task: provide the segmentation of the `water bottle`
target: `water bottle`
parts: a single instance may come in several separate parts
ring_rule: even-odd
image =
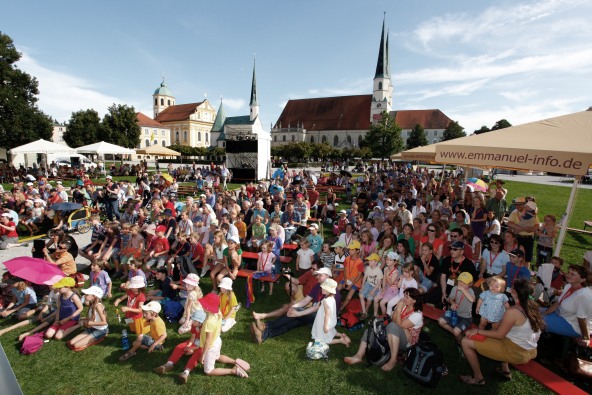
[[[450,323],[452,327],[455,327],[458,321],[458,317],[456,309],[451,311]]]
[[[128,335],[127,330],[124,329],[122,332],[122,336],[121,343],[123,352],[124,351],[126,351],[130,349],[130,345]]]

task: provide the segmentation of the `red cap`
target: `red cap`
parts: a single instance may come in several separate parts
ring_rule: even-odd
[[[155,231],[158,232],[166,232],[166,227],[162,225],[160,225],[156,227]]]

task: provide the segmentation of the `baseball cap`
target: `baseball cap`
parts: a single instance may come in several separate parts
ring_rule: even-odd
[[[334,248],[336,247],[339,247],[346,248],[346,246],[345,242],[342,241],[338,241],[336,242],[332,245],[330,246]]]
[[[166,227],[162,225],[160,225],[156,227],[155,231],[158,232],[166,232]]]
[[[227,238],[227,241],[231,241],[237,244],[240,244],[239,238],[235,236],[231,236]]]
[[[370,254],[366,259],[369,261],[371,260],[374,261],[380,261],[380,258],[378,254],[374,253]]]
[[[310,225],[309,228],[310,229],[314,228],[314,229],[318,230],[319,229],[318,224],[314,223]]]
[[[360,241],[354,240],[346,247],[349,249],[360,249],[361,247]]]
[[[162,309],[161,304],[157,301],[152,301],[142,306],[142,310],[154,312],[158,314],[161,310]]]
[[[523,258],[525,257],[524,251],[518,248],[517,248],[513,250],[508,254],[511,255],[512,255]]]
[[[391,251],[387,254],[387,258],[395,261],[399,261],[400,259],[400,258],[399,254],[393,251]]]
[[[455,241],[455,242],[451,244],[451,248],[460,249],[464,249],[464,242],[460,241]]]
[[[536,203],[532,201],[528,201],[525,205],[527,207],[531,209],[532,210],[536,210],[537,208],[537,207]]]
[[[457,280],[466,284],[469,285],[473,282],[473,277],[470,273],[466,272],[462,272],[458,277]]]
[[[332,273],[330,269],[325,267],[323,267],[313,273],[315,274],[324,274],[328,276],[332,277]]]

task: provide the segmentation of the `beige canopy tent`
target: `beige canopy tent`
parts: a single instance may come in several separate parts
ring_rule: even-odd
[[[100,142],[76,148],[76,153],[87,154],[93,154],[105,157],[104,156],[105,154],[120,155],[127,155],[136,153],[134,150],[106,142],[102,141]]]
[[[425,146],[417,147],[412,149],[401,152],[401,156],[403,160],[418,161],[430,163],[435,163],[435,156],[436,152],[435,145],[437,144],[432,144]]]
[[[182,155],[178,152],[168,148],[157,145],[153,145],[144,149],[137,149],[135,153],[139,154],[157,156],[178,156]]]
[[[587,111],[580,112],[498,130],[491,132],[437,143],[435,161],[442,163],[449,163],[488,166],[502,168],[551,172],[575,176],[574,182],[566,212],[566,217],[563,221],[555,252],[556,256],[560,253],[571,213],[579,177],[586,174],[592,162],[592,108]]]

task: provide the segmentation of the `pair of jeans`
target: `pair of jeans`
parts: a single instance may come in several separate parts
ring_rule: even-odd
[[[116,199],[108,199],[105,204],[106,212],[107,216],[110,221],[113,221],[113,217],[115,216],[119,222],[121,216],[119,210],[119,201]]]
[[[275,320],[266,323],[266,327],[263,333],[263,340],[274,337],[279,336],[293,329],[303,326],[307,325],[312,327],[317,313],[312,313],[307,315],[298,317],[289,317],[286,315],[284,315]]]

